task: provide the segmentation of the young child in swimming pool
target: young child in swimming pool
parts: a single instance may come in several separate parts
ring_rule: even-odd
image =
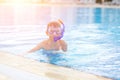
[[[41,42],[39,44],[29,51],[27,52],[29,53],[42,49],[49,50],[47,51],[52,50],[57,51],[61,50],[65,52],[67,51],[67,45],[65,41],[60,39],[63,37],[64,31],[64,27],[65,27],[62,21],[60,20],[57,21],[53,21],[49,23],[48,22],[46,33],[49,38],[48,39]]]

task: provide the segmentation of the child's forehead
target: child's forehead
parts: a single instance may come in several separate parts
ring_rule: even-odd
[[[49,26],[49,28],[62,28],[60,26],[56,26],[53,25]]]
[[[61,27],[49,26],[49,29],[52,30],[61,30]]]

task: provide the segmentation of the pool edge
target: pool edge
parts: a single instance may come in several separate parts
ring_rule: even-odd
[[[100,76],[99,76],[92,74],[87,73],[78,71],[71,69],[59,66],[51,65],[53,64],[43,63],[39,62],[32,59],[28,59],[24,57],[14,55],[7,52],[4,52],[0,51],[0,56],[1,56],[0,60],[0,64],[1,64],[15,68],[21,70],[31,73],[32,73],[36,75],[43,76],[41,77],[46,77],[53,80],[113,80],[108,78],[107,78]]]

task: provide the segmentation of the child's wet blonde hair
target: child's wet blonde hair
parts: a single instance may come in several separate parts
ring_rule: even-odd
[[[49,23],[48,22],[47,29],[52,26],[53,27],[55,27],[56,28],[61,26],[60,23],[57,22],[57,21],[53,21]]]
[[[56,28],[60,27],[61,29],[61,24],[63,24],[63,23],[59,18],[57,21],[53,21],[48,23],[47,28],[47,32],[48,30],[51,26],[55,28]]]

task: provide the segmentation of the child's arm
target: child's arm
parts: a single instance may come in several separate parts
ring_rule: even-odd
[[[31,53],[38,50],[42,48],[42,44],[44,43],[39,43],[39,44],[30,50],[24,53],[18,54],[19,56],[23,56],[29,53]]]
[[[63,40],[61,40],[61,48],[65,53],[67,50],[67,43]]]
[[[42,44],[44,43],[39,43],[39,44],[27,52],[30,53],[34,52],[42,48]]]

